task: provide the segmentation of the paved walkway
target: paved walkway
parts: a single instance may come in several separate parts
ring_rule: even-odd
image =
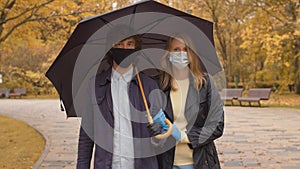
[[[280,168],[287,169],[298,169],[300,165],[300,110],[293,109],[273,108],[260,108],[238,107],[225,107],[225,129],[223,137],[216,142],[222,167],[226,169],[257,168],[276,169]],[[28,100],[16,99],[12,100],[0,99],[0,114],[6,115],[24,121],[32,126],[42,133],[47,140],[47,145],[40,159],[33,168],[48,169],[74,169],[76,164],[76,159],[78,135],[80,120],[76,118],[72,118],[66,119],[65,112],[59,112],[59,100]]]

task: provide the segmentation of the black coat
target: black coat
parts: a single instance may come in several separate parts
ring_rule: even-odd
[[[95,143],[94,166],[95,169],[110,169],[112,164],[113,150],[113,131],[114,125],[113,108],[113,104],[111,92],[111,69],[108,70],[101,73],[96,76],[94,91],[89,87],[88,91],[91,97],[91,101],[87,101],[89,105],[86,109],[87,113],[83,115],[80,132],[78,147],[77,169],[89,169],[94,145]],[[134,159],[135,163],[135,169],[158,169],[158,163],[152,143],[147,128],[148,123],[145,114],[145,108],[136,77],[131,80],[129,87],[129,98],[131,105],[131,118],[136,118],[132,122],[132,131],[134,139],[134,145],[135,155],[140,157]],[[150,110],[157,113],[159,108],[161,108],[161,99],[150,93],[154,90],[158,88],[157,82],[140,72],[140,77],[143,84],[144,90]],[[148,156],[143,156],[143,154],[151,154]],[[150,94],[153,98],[148,98]],[[139,139],[137,138],[149,138],[147,139]]]
[[[185,107],[185,116],[188,122],[187,129],[187,134],[190,141],[188,145],[193,151],[194,169],[216,169],[220,168],[220,165],[216,148],[214,142],[214,140],[222,136],[223,132],[224,124],[224,117],[223,104],[221,100],[217,90],[214,85],[212,80],[209,76],[205,76],[206,82],[200,90],[195,89],[193,85],[193,81],[191,77],[190,84],[188,91],[188,94]],[[167,147],[164,151],[166,151],[158,155],[160,169],[172,169],[173,164],[176,145],[175,139],[173,137],[169,137],[166,142]],[[171,100],[170,95],[171,88],[169,86],[164,92],[166,96],[166,106],[165,110],[168,119],[173,122],[173,113]],[[169,145],[173,145],[172,147]]]

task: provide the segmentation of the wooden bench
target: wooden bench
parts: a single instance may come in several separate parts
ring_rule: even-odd
[[[248,92],[248,93],[247,97],[238,97],[238,100],[240,104],[240,106],[242,106],[242,102],[248,102],[250,107],[251,105],[252,107],[251,102],[257,102],[260,107],[261,105],[260,101],[263,100],[269,100],[271,91],[271,88],[250,88]]]
[[[21,98],[21,97],[26,95],[27,91],[26,92],[26,88],[14,88],[13,92],[9,94],[10,99],[12,97],[16,97],[14,98],[18,97]]]
[[[242,94],[243,88],[224,88],[226,89],[222,89],[221,98],[221,99],[223,102],[230,101],[231,103],[232,106],[233,104],[233,100],[236,100],[237,98],[242,96]]]

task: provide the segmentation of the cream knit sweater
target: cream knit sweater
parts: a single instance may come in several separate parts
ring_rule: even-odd
[[[184,80],[176,80],[177,86],[177,90],[175,91],[172,90],[170,94],[174,116],[174,123],[181,132],[181,141],[177,143],[175,153],[174,165],[178,166],[183,165],[193,164],[193,160],[192,155],[193,151],[188,147],[187,143],[189,143],[189,141],[187,137],[186,130],[187,122],[185,117],[184,116],[185,105],[189,86],[189,80],[188,78]]]

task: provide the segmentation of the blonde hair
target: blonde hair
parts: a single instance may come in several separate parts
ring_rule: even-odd
[[[203,82],[205,83],[206,81],[204,77],[207,73],[203,72],[202,64],[200,64],[200,60],[196,53],[194,51],[194,47],[190,38],[187,36],[183,34],[177,34],[177,35],[170,37],[166,45],[166,46],[165,50],[170,51],[171,47],[171,45],[174,39],[178,39],[182,40],[185,44],[187,49],[187,54],[189,62],[188,66],[190,70],[192,76],[194,80],[194,87],[199,90],[200,90],[203,84]],[[169,74],[173,72],[172,71],[171,66],[172,68],[171,63],[168,58],[169,58],[169,55],[167,51],[166,54],[162,57],[162,61],[161,65],[163,70],[161,78],[161,82],[160,86],[164,91],[168,86],[170,82],[171,84],[171,89],[176,91],[177,90],[176,85],[174,85],[175,79]]]

